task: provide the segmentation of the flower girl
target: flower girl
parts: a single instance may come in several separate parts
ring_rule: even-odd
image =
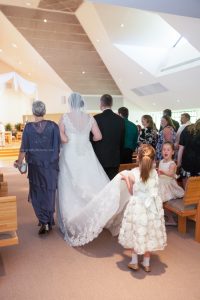
[[[152,251],[163,250],[166,245],[166,234],[164,218],[164,214],[162,206],[162,201],[159,194],[158,179],[158,175],[154,167],[155,151],[153,147],[144,143],[138,150],[138,155],[139,167],[131,170],[128,175],[121,174],[123,180],[125,180],[129,191],[132,196],[125,210],[119,235],[119,242],[124,248],[133,249],[131,262],[127,265],[130,269],[137,270],[139,269],[138,259],[138,255],[143,255],[143,259],[141,266],[146,272],[150,272],[150,252]]]

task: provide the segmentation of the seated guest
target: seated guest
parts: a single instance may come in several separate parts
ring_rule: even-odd
[[[143,144],[149,144],[154,147],[154,149],[156,148],[157,140],[157,131],[155,125],[151,116],[149,115],[143,115],[141,119],[141,122],[144,128],[142,129],[141,130],[140,135],[139,133],[138,144],[139,146]]]
[[[124,119],[125,123],[125,136],[124,145],[120,155],[121,155],[120,162],[123,163],[131,163],[132,161],[132,155],[135,150],[137,145],[138,135],[138,130],[136,125],[132,122],[128,120],[129,111],[128,110],[126,107],[122,107],[118,109],[118,114]]]
[[[55,209],[55,198],[57,186],[58,172],[58,164],[60,145],[60,134],[58,126],[55,122],[42,119],[46,112],[45,104],[41,101],[34,101],[32,105],[32,111],[36,121],[27,123],[23,131],[22,142],[18,159],[13,166],[20,168],[22,163],[25,156],[28,166],[29,192],[28,198],[31,202],[41,227],[38,233],[43,234],[49,231],[54,223],[54,219],[53,217]]]
[[[173,144],[169,142],[165,142],[163,145],[162,150],[162,154],[163,158],[159,163],[158,171],[159,177],[159,189],[162,196],[161,197],[164,203],[165,202],[174,199],[178,198],[182,198],[184,194],[184,190],[178,184],[176,180],[176,171],[177,167],[174,161],[173,160],[174,150],[174,146]],[[173,218],[172,214],[167,211],[166,212],[167,220],[166,225],[176,225],[176,223]]]
[[[180,138],[180,136],[183,130],[186,126],[191,125],[190,119],[190,115],[188,113],[185,113],[181,114],[181,125],[178,130],[176,134],[175,147],[177,149],[178,149]]]
[[[158,141],[156,147],[156,160],[159,161],[163,158],[162,155],[162,147],[165,142],[171,142],[173,145],[175,142],[176,133],[174,127],[174,126],[170,117],[168,116],[163,116],[161,119],[161,129],[158,136]]]
[[[188,177],[193,176],[200,176],[200,119],[198,119],[195,124],[192,124],[186,127],[182,132],[180,138],[178,156],[177,166],[180,168],[181,166],[180,172],[184,185],[185,185]]]

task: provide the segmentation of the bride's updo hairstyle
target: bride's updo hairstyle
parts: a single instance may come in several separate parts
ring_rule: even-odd
[[[140,176],[143,182],[146,182],[148,179],[154,163],[155,155],[155,151],[153,147],[151,145],[147,144],[143,144],[139,147],[138,152],[138,157],[140,172]]]
[[[80,111],[84,111],[85,109],[85,102],[83,98],[79,93],[75,92],[73,93],[69,96],[68,101],[69,110],[70,112],[75,111],[79,112]]]

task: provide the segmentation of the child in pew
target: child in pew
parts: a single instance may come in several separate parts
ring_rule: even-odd
[[[173,162],[174,149],[174,145],[170,142],[165,142],[163,145],[162,150],[162,154],[163,158],[159,163],[158,171],[159,177],[159,186],[163,201],[164,202],[172,200],[172,199],[181,198],[184,196],[184,192],[183,188],[179,186],[176,179],[177,177],[176,173],[177,167],[174,161]],[[177,225],[177,224],[173,218],[173,215],[168,211],[166,211],[166,215],[167,219],[166,221],[166,225]]]
[[[154,167],[155,151],[151,145],[143,144],[138,150],[138,157],[139,167],[132,169],[127,175],[122,173],[122,180],[125,180],[129,191],[132,196],[129,201],[125,210],[119,235],[119,243],[125,248],[132,249],[132,259],[127,267],[135,271],[139,269],[138,259],[138,255],[143,255],[143,259],[141,266],[145,272],[150,272],[150,252],[159,250],[163,250],[166,245],[166,233],[162,200],[159,194],[158,179],[158,175]]]

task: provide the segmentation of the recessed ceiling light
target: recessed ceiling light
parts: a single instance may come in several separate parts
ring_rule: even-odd
[[[20,65],[23,63],[20,61],[17,63]]]
[[[1,50],[0,48],[0,53],[3,52],[2,48]]]
[[[47,19],[44,19],[43,22],[47,23]]]
[[[83,71],[82,70],[82,74],[85,74],[87,72]]]
[[[14,43],[10,44],[13,46],[11,47],[17,48],[17,45]]]
[[[28,6],[31,6],[31,3],[30,2],[26,2],[27,7]]]
[[[143,75],[143,72],[141,71],[138,73],[141,75]]]
[[[157,104],[154,102],[151,104],[154,106]]]
[[[178,104],[180,101],[180,99],[177,99]]]
[[[123,28],[124,26],[123,22],[122,24],[121,22],[120,27]]]
[[[100,40],[98,39],[95,40],[98,42],[100,42]]]

